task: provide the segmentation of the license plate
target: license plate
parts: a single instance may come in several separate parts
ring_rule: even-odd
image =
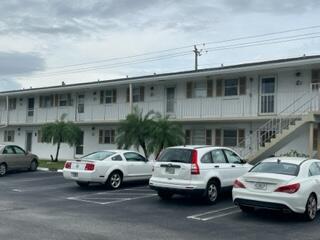
[[[262,190],[266,190],[267,188],[267,184],[263,183],[255,183],[254,187],[257,189]]]
[[[175,172],[175,168],[170,167],[166,167],[166,171],[165,169],[166,173],[170,174],[174,174]]]
[[[74,177],[78,177],[78,173],[76,172],[71,172],[71,176]]]

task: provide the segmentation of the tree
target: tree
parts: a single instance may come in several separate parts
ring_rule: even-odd
[[[169,116],[162,117],[159,113],[156,119],[155,119],[151,133],[151,140],[149,144],[149,151],[155,153],[156,158],[158,156],[163,149],[171,146],[180,145],[184,143],[184,133],[181,126],[179,124],[169,121]]]
[[[75,145],[79,144],[81,135],[81,129],[76,125],[72,122],[65,122],[64,120],[66,116],[67,115],[63,114],[60,120],[53,123],[48,123],[43,125],[40,131],[41,131],[41,140],[44,142],[48,143],[52,143],[54,145],[58,144],[57,145],[57,149],[55,159],[52,158],[52,161],[58,161],[58,159],[61,143],[66,143],[71,147]]]
[[[149,156],[148,145],[151,140],[151,134],[153,126],[153,119],[155,115],[153,111],[149,111],[146,115],[143,116],[143,111],[137,107],[133,107],[133,112],[127,115],[126,119],[121,121],[118,130],[118,135],[116,139],[117,144],[119,148],[123,148],[127,149],[133,145],[138,151],[141,146],[143,151],[146,158]]]

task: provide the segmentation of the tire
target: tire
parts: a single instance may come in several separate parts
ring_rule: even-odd
[[[109,175],[107,183],[108,187],[109,187],[114,190],[120,188],[120,187],[122,184],[123,177],[122,176],[121,172],[117,171],[112,172],[110,175]]]
[[[250,213],[254,212],[254,208],[252,207],[239,205],[239,209],[240,208],[242,212],[246,213]]]
[[[214,180],[210,180],[207,185],[205,196],[205,201],[209,204],[215,204],[217,202],[220,195],[220,186],[218,182],[219,181]]]
[[[89,182],[85,182],[77,181],[75,182],[81,187],[88,187],[89,186]]]
[[[32,160],[29,168],[29,171],[36,171],[38,167],[38,163],[37,160]]]
[[[316,218],[317,212],[317,200],[315,194],[311,194],[308,199],[306,204],[306,208],[305,211],[304,216],[307,221],[312,221]]]
[[[1,163],[3,164],[0,164],[0,177],[5,176],[7,172],[7,165],[5,163]]]
[[[157,192],[159,197],[163,200],[170,200],[172,198],[173,194],[174,193],[162,191],[159,191]]]

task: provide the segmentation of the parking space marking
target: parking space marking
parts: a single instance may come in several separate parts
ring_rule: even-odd
[[[192,219],[202,221],[206,221],[214,219],[223,217],[241,212],[238,208],[237,206],[230,206],[232,207],[228,207],[211,211],[204,212],[199,214],[192,215],[187,217],[188,219]]]
[[[151,191],[147,192],[140,192],[142,191],[132,192],[133,191],[125,192],[129,189],[119,189],[121,190],[105,192],[101,192],[90,194],[80,195],[82,196],[69,197],[66,199],[77,201],[91,203],[102,205],[108,205],[106,204],[116,203],[134,200],[153,197],[157,195]],[[134,188],[133,188],[132,190],[139,190]]]

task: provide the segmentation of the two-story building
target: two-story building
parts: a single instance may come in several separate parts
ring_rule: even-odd
[[[50,153],[54,155],[56,147],[42,142],[40,128],[43,124],[60,119],[66,113],[66,120],[76,122],[83,131],[83,145],[72,148],[63,143],[60,155],[62,159],[68,159],[101,149],[111,149],[116,147],[115,140],[117,127],[136,104],[145,111],[153,110],[165,115],[169,114],[172,121],[181,123],[185,132],[185,144],[223,145],[236,148],[245,157],[255,160],[274,154],[282,154],[292,150],[309,155],[316,154],[318,146],[318,135],[317,114],[319,110],[320,56],[306,56],[297,58],[284,59],[197,70],[119,79],[75,84],[64,84],[57,86],[0,92],[0,142],[17,144],[36,154],[41,158],[50,158]]]

